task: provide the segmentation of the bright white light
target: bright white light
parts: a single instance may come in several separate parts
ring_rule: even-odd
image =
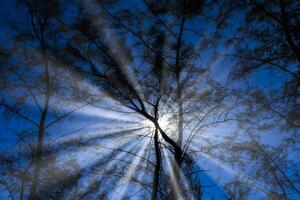
[[[172,119],[168,116],[170,115],[164,115],[160,117],[158,121],[159,125],[160,125],[161,129],[168,133],[172,134],[176,128],[176,124],[172,123],[172,120],[169,119]],[[144,126],[150,129],[150,131],[155,131],[155,126],[153,122],[147,119],[144,119],[142,123]]]

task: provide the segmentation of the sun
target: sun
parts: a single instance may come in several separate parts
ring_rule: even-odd
[[[174,126],[171,122],[169,117],[166,116],[168,115],[163,115],[165,116],[160,117],[158,121],[159,124],[162,129],[162,130],[166,131],[175,129],[174,128]],[[152,131],[153,131],[155,130],[155,126],[152,121],[151,121],[147,119],[144,119],[146,120],[142,120],[144,121],[142,122],[144,126],[148,128]]]

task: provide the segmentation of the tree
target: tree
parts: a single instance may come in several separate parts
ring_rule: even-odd
[[[37,199],[43,175],[41,173],[44,163],[45,158],[44,153],[46,144],[45,137],[47,133],[46,129],[56,124],[80,108],[88,102],[84,102],[79,105],[73,105],[73,100],[69,100],[70,106],[63,109],[58,109],[60,104],[66,101],[66,99],[76,93],[70,86],[66,92],[66,84],[68,77],[72,76],[72,72],[59,67],[57,61],[54,57],[52,52],[59,49],[59,25],[56,19],[60,12],[60,4],[56,1],[18,1],[16,16],[8,21],[13,43],[8,44],[6,49],[2,53],[4,60],[1,64],[1,106],[7,113],[9,118],[14,122],[21,120],[25,129],[16,132],[17,140],[20,144],[20,157],[13,156],[13,158],[3,156],[2,160],[12,164],[11,173],[15,176],[21,178],[20,199],[24,199],[27,195],[29,199]],[[30,191],[28,195],[26,191],[24,191],[26,187],[25,182],[30,182]],[[19,164],[19,168],[14,167]]]
[[[248,161],[227,158],[231,164],[241,165],[252,173],[250,175],[273,186],[264,191],[271,198],[287,199],[299,195],[296,178],[299,172],[297,168],[293,167],[298,161],[293,158],[297,151],[296,147],[298,143],[299,131],[299,108],[299,62],[297,45],[299,47],[299,32],[296,27],[299,26],[299,16],[296,11],[300,4],[295,1],[242,1],[238,2],[224,1],[220,8],[221,12],[220,30],[228,30],[226,24],[234,29],[225,40],[227,45],[233,48],[229,56],[236,62],[231,71],[231,77],[230,81],[234,81],[234,93],[239,97],[240,101],[238,108],[239,129],[223,146],[233,158],[248,156],[255,159],[251,165]],[[267,138],[278,138],[278,141],[267,141]],[[232,20],[237,17],[241,20]],[[233,21],[239,23],[232,25]],[[259,80],[263,77],[264,81]]]
[[[201,179],[204,169],[201,162],[205,159],[222,163],[224,168],[231,166],[240,168],[224,187],[228,194],[228,198],[251,198],[254,191],[259,191],[271,199],[288,199],[299,193],[297,179],[300,173],[293,165],[299,162],[291,157],[298,145],[299,117],[299,56],[298,9],[298,3],[293,1],[266,2],[246,1],[153,0],[133,1],[110,0],[90,1],[31,1],[18,1],[21,10],[8,22],[13,40],[0,51],[1,105],[7,112],[7,119],[13,123],[22,121],[22,130],[17,132],[15,155],[0,153],[1,166],[5,171],[1,184],[13,199],[18,192],[20,199],[116,199],[144,198],[149,199],[201,199],[205,194],[206,180]],[[226,85],[215,80],[213,69],[225,48],[235,65],[231,67],[231,76]],[[89,118],[80,117],[81,128],[63,133],[56,125],[73,114],[78,117],[84,113],[96,114],[97,124]],[[265,68],[274,73],[282,75],[281,79],[265,78],[265,82],[278,80],[278,85],[271,87],[261,80],[258,85],[251,85],[257,81],[251,75],[266,74]],[[278,143],[265,141],[268,135],[278,138]],[[218,134],[218,128],[223,129],[228,133]],[[63,127],[73,127],[71,122]],[[221,178],[225,178],[227,174],[221,173]],[[229,24],[238,21],[238,25]]]
[[[187,157],[187,153],[191,144],[201,129],[209,126],[226,122],[231,106],[225,105],[224,100],[227,94],[225,90],[208,76],[208,67],[199,66],[197,60],[202,52],[197,46],[190,42],[184,34],[187,30],[186,26],[196,20],[196,16],[200,16],[204,7],[209,5],[204,2],[196,1],[175,1],[174,3],[162,1],[145,1],[133,10],[120,6],[116,3],[98,2],[93,2],[82,9],[79,5],[78,14],[75,20],[63,22],[69,30],[75,32],[69,40],[66,50],[59,56],[67,66],[71,66],[101,90],[110,95],[113,99],[142,116],[151,123],[154,128],[154,144],[156,159],[156,167],[154,173],[152,199],[156,198],[159,187],[159,173],[161,162],[162,145],[167,147],[174,157],[172,162],[173,168],[169,173],[171,189],[167,188],[165,198],[174,199],[179,198],[185,190],[182,183],[181,171],[188,167],[193,159]],[[176,124],[175,130],[165,131],[160,122],[163,117],[167,117],[169,122]],[[207,38],[200,38],[203,42]],[[97,19],[96,23],[91,19]],[[170,4],[167,9],[166,3]],[[203,28],[201,23],[199,28]]]

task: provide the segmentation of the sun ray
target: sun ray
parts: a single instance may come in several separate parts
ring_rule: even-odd
[[[166,158],[167,168],[170,172],[170,176],[172,181],[173,187],[175,188],[178,195],[179,196],[181,197],[183,194],[179,191],[183,191],[185,189],[182,187],[185,187],[188,192],[190,188],[190,186],[188,182],[185,177],[184,172],[179,167],[180,173],[180,185],[177,185],[174,177],[173,168],[174,164],[176,164],[176,163],[171,161],[170,157],[172,157],[169,152],[164,149],[161,151],[163,152],[163,156]]]
[[[60,165],[65,165],[65,163],[67,163],[70,158],[74,160],[74,159],[81,164],[77,166],[76,170],[79,170],[79,173],[83,173],[87,170],[89,170],[92,168],[98,167],[99,163],[98,162],[102,163],[101,159],[102,159],[108,156],[110,152],[114,151],[114,149],[112,148],[107,148],[104,146],[99,144],[95,144],[93,145],[89,145],[85,147],[78,147],[77,151],[71,150],[71,152],[66,154],[66,153],[58,155],[57,160],[60,160]],[[117,148],[115,144],[115,149],[121,148],[125,150],[123,151],[119,151],[121,152],[116,154],[115,159],[120,159],[124,158],[127,154],[128,151],[132,151],[132,150],[137,147],[135,143],[128,139],[127,141],[122,141],[118,146]],[[65,177],[62,173],[60,176],[56,178],[58,182],[62,182],[69,178],[67,175]],[[55,187],[55,185],[51,185],[49,184],[48,183],[47,188]],[[102,156],[98,159],[94,159],[95,157],[99,157],[100,154]],[[111,161],[107,164],[111,165]],[[46,189],[46,186],[44,186],[44,189]],[[83,187],[84,188],[88,186]],[[86,178],[89,176],[85,177]]]
[[[145,154],[146,146],[147,148],[146,142],[143,142],[141,146],[141,149],[136,154],[140,156],[137,156],[132,160],[130,165],[126,170],[124,177],[123,177],[116,183],[114,191],[112,193],[113,199],[117,199],[115,198],[121,199],[123,198],[126,192],[129,185],[129,183],[134,174],[136,169],[140,163],[141,161],[141,157]],[[127,182],[126,180],[127,178]]]
[[[100,174],[106,173],[106,170],[109,170],[114,164],[115,166],[115,161],[113,160],[120,160],[124,158],[128,155],[128,152],[134,151],[132,150],[136,148],[136,144],[133,142],[129,140],[122,145],[120,145],[120,148],[114,148],[116,149],[110,148],[106,148],[111,152],[117,151],[118,153],[115,154],[107,163],[107,164],[102,167],[101,168],[98,172],[97,170],[97,174]],[[94,179],[84,188],[82,192],[87,191],[88,191],[88,188],[92,186],[97,180],[98,179]],[[101,147],[99,148],[105,149],[105,147],[101,145]],[[94,177],[96,174],[91,174],[90,176]],[[105,157],[102,154],[101,152],[101,157]]]
[[[254,186],[257,190],[263,192],[261,193],[265,193],[267,191],[268,191],[267,187],[268,186],[263,183],[262,183],[257,180],[255,180],[241,171],[237,169],[234,169],[228,165],[224,163],[223,163],[215,158],[204,153],[201,153],[201,157],[210,162],[210,167],[208,168],[215,168],[217,171],[217,167],[219,167],[227,177],[223,175],[224,180],[218,180],[219,178],[217,173],[213,172],[211,172],[215,170],[207,171],[207,173],[206,174],[213,179],[217,185],[221,188],[223,187],[222,181],[223,182],[233,177],[237,177],[238,176],[241,181],[245,184],[252,187]],[[196,159],[196,163],[202,170],[204,166],[199,160],[200,159]],[[191,146],[191,149],[195,150],[195,148]]]
[[[178,187],[180,187],[175,180],[175,176],[173,172],[173,165],[171,161],[167,152],[166,153],[164,149],[162,149],[162,153],[165,158],[166,158],[167,170],[169,171],[169,175],[171,179],[172,188],[175,190],[176,196],[181,197],[180,188]]]
[[[117,128],[113,130],[106,130],[103,128],[105,130],[101,130],[102,127],[100,126],[101,127],[97,127],[97,129],[93,129],[87,130],[81,133],[76,133],[76,135],[69,135],[63,136],[58,139],[57,138],[55,142],[56,144],[70,142],[75,142],[81,140],[81,141],[94,140],[113,139],[117,139],[115,138],[121,139],[129,136],[133,136],[135,133],[145,128],[141,127],[133,127],[131,128],[129,127],[125,129],[126,128]]]
[[[106,21],[110,21],[112,20],[107,18],[109,18],[108,13],[104,13],[103,10],[95,0],[90,0],[89,2],[89,6],[86,6],[86,8],[89,12],[93,24],[97,29],[100,34],[102,34],[106,44],[109,48],[111,53],[111,56],[118,62],[119,66],[121,66],[123,71],[128,79],[130,83],[138,93],[141,97],[143,99],[144,99],[144,95],[141,88],[138,80],[133,69],[134,62],[129,58],[131,57],[130,52],[127,52],[131,49],[124,49],[126,44],[120,42],[125,40],[121,38],[118,38],[115,29],[116,28],[111,25],[113,24],[105,24],[105,27],[96,20],[94,19],[105,19]]]

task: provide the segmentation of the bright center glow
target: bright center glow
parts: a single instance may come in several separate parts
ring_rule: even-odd
[[[174,125],[171,124],[169,119],[165,114],[164,116],[159,118],[158,122],[161,128],[165,131],[172,130]],[[154,131],[155,130],[155,126],[152,121],[151,121],[147,119],[146,118],[143,122],[143,125],[148,128],[152,130],[150,131]]]

